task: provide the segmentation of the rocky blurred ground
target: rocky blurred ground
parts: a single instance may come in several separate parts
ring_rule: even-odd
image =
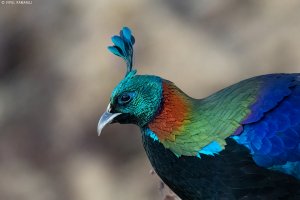
[[[242,79],[259,74],[278,72],[300,72],[300,2],[296,0],[281,1],[253,0],[191,0],[187,1],[175,0],[133,0],[87,1],[71,0],[59,1],[33,0],[33,5],[0,5],[0,161],[0,199],[7,200],[89,200],[100,199],[147,200],[162,199],[158,178],[149,174],[151,167],[143,150],[138,128],[130,125],[115,125],[107,127],[101,137],[96,137],[96,127],[99,116],[105,109],[111,91],[123,76],[125,69],[122,61],[109,53],[106,48],[110,43],[110,36],[117,33],[124,24],[133,29],[136,39],[136,67],[139,73],[155,74],[171,80],[190,95],[200,98]]]

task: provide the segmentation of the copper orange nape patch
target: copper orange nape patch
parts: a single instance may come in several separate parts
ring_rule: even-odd
[[[178,129],[184,125],[184,121],[188,112],[188,104],[184,94],[179,91],[172,83],[163,82],[163,104],[160,112],[149,125],[149,128],[156,134],[160,141],[167,140],[175,141],[175,134]]]

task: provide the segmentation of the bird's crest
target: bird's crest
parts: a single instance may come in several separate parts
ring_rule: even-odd
[[[133,46],[135,42],[135,39],[132,34],[130,29],[127,27],[123,27],[121,31],[119,37],[118,35],[114,35],[111,39],[114,45],[108,47],[108,50],[114,54],[122,58],[126,63],[127,67],[127,71],[125,75],[125,77],[132,71],[133,63]]]

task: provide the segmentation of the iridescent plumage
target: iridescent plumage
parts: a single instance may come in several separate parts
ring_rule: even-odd
[[[147,75],[136,75],[136,71],[132,70],[134,38],[129,29],[124,27],[119,35],[112,38],[114,45],[108,50],[124,59],[127,65],[126,76],[112,92],[109,108],[100,120],[100,132],[104,125],[111,122],[128,123],[137,124],[141,129],[144,146],[148,156],[155,170],[166,183],[181,197],[187,199],[216,198],[222,193],[226,198],[250,197],[277,198],[300,197],[300,78],[300,74],[271,74],[254,77],[240,82],[219,91],[203,99],[195,99],[188,96],[173,83],[157,76]],[[262,194],[261,190],[268,190],[270,196]],[[283,188],[290,183],[294,183],[291,188]],[[215,190],[215,192],[204,194],[208,190]],[[201,170],[206,171],[204,175]]]

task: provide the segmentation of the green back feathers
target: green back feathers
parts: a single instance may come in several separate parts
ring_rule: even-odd
[[[241,128],[241,123],[250,113],[250,105],[254,103],[260,88],[260,82],[248,80],[249,81],[243,81],[220,91],[204,99],[200,100],[191,99],[192,103],[189,109],[190,112],[185,120],[187,122],[183,124],[181,130],[182,130],[181,134],[176,135],[175,141],[166,140],[162,142],[165,146],[173,151],[177,155],[186,155],[193,156],[197,155],[199,151],[214,141],[216,141],[224,150],[225,140],[226,138],[232,135]]]

